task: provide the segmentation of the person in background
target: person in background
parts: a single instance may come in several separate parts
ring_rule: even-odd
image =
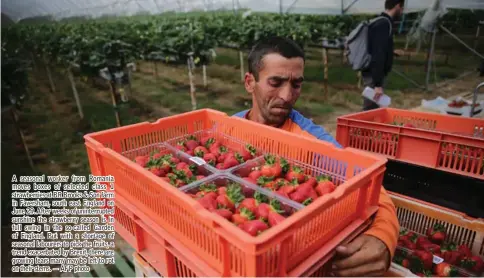
[[[235,114],[234,116],[302,135],[318,139],[332,143],[336,147],[341,148],[340,144],[322,127],[315,124],[293,108],[301,93],[304,76],[305,53],[296,43],[289,39],[278,37],[271,37],[261,41],[254,46],[248,58],[248,71],[245,75],[245,89],[252,97],[252,108]],[[381,276],[385,274],[389,267],[396,248],[399,231],[399,225],[396,215],[396,210],[386,191],[382,188],[379,200],[379,209],[370,228],[363,234],[347,245],[339,246],[333,265],[333,275],[340,276]]]
[[[383,90],[385,78],[391,70],[393,65],[394,46],[393,33],[393,22],[401,16],[403,12],[404,4],[405,0],[385,0],[385,11],[379,16],[383,17],[373,23],[369,28],[369,36],[368,40],[369,44],[368,49],[372,57],[372,59],[368,69],[362,71],[362,78],[364,86],[372,88],[375,90],[375,97],[373,101],[363,97],[363,110],[365,111],[380,108],[376,102],[383,94]]]

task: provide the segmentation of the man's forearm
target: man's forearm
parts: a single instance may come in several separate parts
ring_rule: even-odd
[[[400,227],[398,221],[396,214],[396,210],[394,205],[389,196],[383,187],[380,194],[379,205],[379,210],[376,215],[375,219],[369,230],[364,234],[370,235],[376,237],[382,241],[387,246],[390,253],[391,258],[393,258],[397,244]]]

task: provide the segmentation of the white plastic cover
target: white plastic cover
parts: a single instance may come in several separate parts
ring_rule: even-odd
[[[2,12],[15,21],[27,18],[41,16],[52,16],[57,19],[75,16],[83,16],[98,17],[104,15],[132,15],[140,13],[146,13],[155,14],[170,11],[185,12],[197,10],[202,11],[242,9],[249,9],[259,12],[278,12],[317,14],[359,14],[363,13],[378,14],[383,10],[383,0],[1,0]],[[484,0],[443,0],[444,7],[454,9],[484,9]],[[406,12],[412,12],[425,10],[432,4],[432,0],[406,0]]]

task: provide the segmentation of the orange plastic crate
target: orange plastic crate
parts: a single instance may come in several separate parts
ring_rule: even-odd
[[[475,131],[484,128],[484,120],[480,119],[411,111],[387,108],[381,108],[375,110],[343,116],[337,119],[337,141],[345,147],[351,147],[383,155],[389,158],[469,176],[484,180],[484,137],[474,137]],[[394,124],[408,124],[412,124],[415,128],[399,126]]]
[[[138,238],[146,247],[133,255],[137,277],[220,277],[222,274],[213,269],[205,262],[195,255],[174,237],[168,234],[163,228],[152,222],[145,223],[138,218],[129,222],[123,222],[119,224],[125,230],[132,230],[131,226],[136,226],[140,229],[136,235],[132,234],[128,235],[129,238]],[[334,254],[334,250],[322,258],[315,254],[304,264],[299,266],[288,275],[294,277],[319,277],[326,276],[330,260]],[[344,231],[327,243],[334,249],[340,243],[348,243],[367,229],[371,221],[368,220],[363,223],[347,236],[343,237]],[[132,206],[128,205],[125,207],[121,205],[116,209],[124,215],[131,215],[130,210],[137,210]],[[122,203],[128,204],[125,199],[121,197]]]
[[[448,240],[459,245],[463,244],[468,246],[474,255],[479,256],[484,259],[484,219],[479,219],[469,218],[464,214],[451,210],[440,207],[403,196],[390,194],[391,198],[397,210],[397,214],[401,228],[404,228],[420,234],[426,234],[427,229],[437,223],[439,223],[445,226]]]
[[[85,136],[90,163],[93,174],[114,176],[117,207],[128,205],[134,207],[121,217],[129,225],[117,224],[121,235],[139,252],[152,247],[153,241],[141,240],[137,235],[156,224],[179,241],[198,258],[221,276],[278,276],[285,275],[306,264],[312,256],[323,257],[332,250],[327,243],[336,238],[342,240],[368,219],[376,212],[386,159],[370,155],[357,150],[337,149],[328,143],[300,136],[242,119],[231,117],[213,110],[200,110],[180,115],[161,119],[154,123],[142,123],[90,134]],[[321,198],[257,237],[251,237],[224,219],[208,212],[187,195],[148,172],[122,154],[182,136],[208,130],[212,130],[250,144],[265,152],[277,154],[286,158],[319,167],[321,171],[343,177],[344,181],[333,194]],[[131,225],[134,220],[137,225]]]

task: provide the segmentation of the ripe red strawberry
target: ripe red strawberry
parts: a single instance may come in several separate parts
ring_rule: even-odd
[[[332,193],[336,188],[336,187],[333,182],[332,182],[330,177],[322,176],[320,177],[318,177],[318,183],[315,189],[319,196],[321,196]]]
[[[175,148],[183,152],[186,152],[187,150],[187,148],[185,147],[183,142],[180,142],[176,144]]]
[[[243,178],[243,179],[248,182],[253,184],[257,184],[257,181],[252,179],[253,178],[247,177]]]
[[[181,162],[177,164],[175,168],[175,170],[189,169],[190,165],[188,165],[188,164],[184,162]]]
[[[290,194],[290,198],[295,201],[301,203],[305,202],[306,200],[311,199],[311,202],[317,199],[318,197],[316,191],[312,188],[310,184],[305,183],[298,186],[297,186],[294,192]]]
[[[206,209],[210,211],[216,210],[217,208],[217,202],[213,195],[208,195],[198,199],[198,202]]]
[[[255,198],[244,198],[246,199],[242,200],[236,210],[236,213],[240,213],[240,210],[244,208],[248,210],[253,213],[256,211],[258,204]]]
[[[246,222],[239,226],[242,230],[253,236],[256,236],[269,228],[267,225],[267,224],[260,220],[253,220]]]
[[[194,151],[192,150],[187,150],[186,153],[187,154],[191,156],[195,156],[194,153]]]
[[[267,188],[271,190],[273,190],[275,183],[273,177],[270,177],[260,176],[257,180],[256,184],[262,187]]]
[[[403,259],[401,265],[406,268],[409,269],[410,267],[410,261],[407,259]]]
[[[225,160],[223,161],[223,165],[224,169],[228,169],[236,166],[240,164],[238,160],[236,159],[235,155],[231,156],[227,156]]]
[[[293,193],[289,194],[290,199],[296,202],[301,203],[305,202],[305,201],[310,198],[308,197],[300,191],[294,191]]]
[[[216,168],[220,170],[224,170],[225,169],[223,163],[218,163],[217,165],[216,163]]]
[[[434,269],[434,273],[439,277],[456,277],[460,276],[459,273],[459,271],[454,267],[447,263],[444,262],[436,265],[435,265]]]
[[[255,214],[256,218],[261,220],[266,221],[268,220],[269,214],[270,212],[283,213],[285,212],[283,211],[281,207],[281,203],[276,199],[272,199],[269,203],[265,202],[260,202],[260,203],[256,209]]]
[[[268,221],[270,226],[272,227],[280,223],[285,220],[285,217],[276,212],[272,211],[270,211],[268,217]]]
[[[218,195],[221,195],[226,194],[226,189],[227,191],[226,187],[222,186],[223,187],[219,187],[217,190]]]
[[[208,151],[205,147],[201,146],[197,146],[194,150],[194,152],[195,156],[203,158],[206,153],[208,153]]]
[[[291,181],[295,180],[299,183],[303,183],[306,179],[306,177],[301,167],[296,166],[292,166],[285,176],[285,179],[289,181]]]
[[[282,169],[281,165],[277,162],[275,157],[271,155],[265,155],[265,164],[261,166],[261,175],[265,177],[271,177],[276,178],[280,177],[281,173],[282,173]]]
[[[472,255],[472,253],[468,246],[464,245],[460,245],[457,250],[466,257],[471,257]]]
[[[200,191],[195,194],[197,198],[201,198],[204,197],[208,195],[213,198],[216,199],[218,195],[217,194],[216,192],[210,191]]]
[[[256,154],[256,150],[252,145],[248,144],[247,144],[244,149],[243,148],[240,152],[241,157],[245,160],[243,161],[249,161],[247,160],[253,159]]]
[[[136,163],[142,167],[145,167],[149,160],[149,157],[147,156],[138,156],[134,158],[135,163]]]
[[[296,187],[293,185],[289,183],[289,184],[284,185],[279,188],[277,192],[280,193],[282,193],[284,195],[288,195],[292,193],[296,190]]]
[[[180,162],[180,159],[177,158],[172,156],[173,155],[170,155],[166,158],[169,158],[166,160],[172,164],[172,165],[176,165],[177,164]]]
[[[219,195],[216,200],[220,207],[230,209],[228,210],[234,211],[235,209],[235,205],[240,203],[245,197],[242,194],[242,189],[240,185],[233,183],[235,184],[230,184],[227,188],[226,194],[222,195]]]
[[[218,156],[217,162],[222,163],[229,157],[233,157],[235,156],[233,152],[229,151],[222,153]]]
[[[432,269],[433,260],[433,256],[430,252],[419,250],[414,250],[412,254],[412,263],[411,261],[412,266],[420,264],[424,269],[428,269],[428,270]],[[414,262],[415,260],[415,264]]]
[[[162,169],[158,167],[153,167],[149,169],[150,171],[150,172],[159,177],[162,177],[166,175],[166,172]]]
[[[160,168],[167,173],[170,172],[175,164],[170,161],[166,160],[162,160],[160,164],[159,165]]]
[[[430,243],[431,244],[426,244],[422,246],[422,250],[427,251],[433,254],[434,255],[441,257],[441,249],[439,245]]]
[[[310,184],[310,186],[314,188],[315,187],[317,186],[318,182],[317,178],[307,175],[306,178],[305,184],[306,183]]]
[[[216,141],[216,139],[214,137],[210,136],[205,136],[201,138],[200,143],[203,146],[207,148],[210,148]]]
[[[455,244],[451,243],[450,244],[446,244],[441,247],[441,256],[444,260],[446,262],[453,265],[457,265],[460,260],[463,256],[463,254],[457,250],[457,248]]]
[[[403,245],[402,246],[411,250],[417,250],[417,247],[416,243],[407,238],[408,239],[403,239],[402,241]]]
[[[178,188],[186,185],[187,184],[185,180],[179,179],[175,180],[175,181],[173,185]]]
[[[394,261],[398,264],[408,269],[410,269],[410,261],[406,258],[402,256],[395,256]]]
[[[442,224],[437,223],[432,227],[430,227],[427,231],[427,235],[430,241],[439,245],[443,243],[446,237],[446,232],[445,234],[446,229],[445,228]]]
[[[217,159],[215,155],[212,153],[207,153],[203,156],[203,160],[204,160],[209,164],[213,166],[217,165],[216,164]]]
[[[232,214],[233,216],[232,212],[226,209],[216,209],[218,210],[214,210],[213,212],[220,215],[221,216],[230,221],[232,218]]]
[[[417,246],[418,249],[423,250],[426,245],[431,244],[431,242],[426,237],[422,236],[416,236],[415,242]]]
[[[197,147],[201,145],[200,144],[194,136],[189,136],[187,139],[187,140],[184,145],[185,145],[188,150],[193,150]]]
[[[472,256],[468,257],[464,257],[459,264],[461,267],[469,271],[479,275],[484,271],[484,263],[482,259],[478,256]]]
[[[255,219],[255,217],[253,213],[249,210],[247,208],[243,208],[237,213],[232,215],[232,222],[237,225],[239,225],[251,220]]]
[[[254,189],[251,188],[244,185],[244,186],[240,187],[242,188],[242,194],[247,198],[251,198],[253,197],[255,192]]]
[[[177,176],[178,177],[182,179],[189,179],[193,177],[193,173],[190,169],[189,167],[184,167],[179,170],[175,170],[173,171]]]
[[[247,176],[253,180],[257,181],[260,176],[261,176],[261,172],[259,170],[255,170],[253,171]]]
[[[221,155],[222,155],[228,152],[228,149],[226,147],[218,145],[216,142],[209,150],[213,154],[219,159]],[[222,160],[218,162],[223,162],[223,159],[220,159]]]

